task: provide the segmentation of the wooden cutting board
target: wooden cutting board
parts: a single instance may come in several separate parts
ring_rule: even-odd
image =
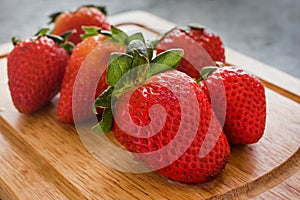
[[[228,62],[239,66],[259,76],[267,88],[266,91],[268,104],[267,125],[264,137],[259,143],[245,146],[232,146],[230,160],[222,174],[216,179],[206,184],[192,185],[183,185],[170,182],[154,173],[133,174],[121,172],[107,167],[97,160],[86,150],[79,137],[74,126],[61,124],[56,119],[57,96],[48,106],[38,112],[31,115],[23,115],[17,112],[12,103],[7,84],[7,62],[6,57],[12,46],[8,44],[0,45],[0,199],[112,199],[188,199],[229,198],[247,198],[254,197],[258,199],[271,198],[283,198],[300,199],[300,193],[300,132],[300,81],[293,77],[230,49],[226,49],[227,58]],[[141,11],[133,11],[109,17],[109,21],[127,31],[142,30],[150,38],[155,38],[165,30],[172,28],[174,24],[152,15]]]

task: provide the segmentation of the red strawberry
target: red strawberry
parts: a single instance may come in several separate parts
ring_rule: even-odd
[[[96,26],[102,29],[103,30],[110,30],[110,25],[107,21],[105,16],[106,12],[104,7],[84,6],[74,12],[58,13],[56,13],[50,16],[53,20],[50,22],[54,22],[54,25],[53,34],[60,35],[68,31],[72,30],[76,30],[76,32],[72,33],[69,38],[69,41],[75,44],[77,44],[83,40],[79,36],[85,32],[82,29],[83,26]]]
[[[197,25],[192,25],[186,28],[175,28],[166,34],[163,38],[158,44],[156,48],[158,53],[160,53],[171,48],[182,48],[185,53],[184,57],[177,68],[177,70],[181,71],[187,74],[193,78],[199,79],[201,69],[206,66],[210,66],[214,65],[214,61],[218,61],[225,62],[225,57],[223,44],[220,37],[217,35],[206,31],[205,27],[195,26]]]
[[[132,68],[136,66],[124,66],[126,62],[122,63],[122,59],[118,62],[121,68],[126,69],[132,69],[127,76],[125,73],[116,85],[116,80],[110,82],[111,87],[96,100],[95,105],[106,107],[105,112],[109,113],[111,108],[107,104],[103,103],[107,96],[111,96],[114,103],[112,107],[114,121],[112,130],[117,140],[127,149],[134,154],[134,156],[148,167],[163,176],[176,181],[190,183],[196,183],[205,182],[210,180],[220,173],[225,166],[229,157],[230,149],[229,145],[220,125],[211,107],[208,99],[206,95],[195,81],[184,73],[174,70],[164,71],[171,68],[164,68],[166,65],[172,67],[176,66],[179,62],[178,56],[170,55],[173,52],[180,54],[179,50],[171,50],[159,55],[155,59],[151,61],[151,68],[136,67],[139,69]],[[101,129],[106,133],[109,129],[105,129],[110,121],[105,116],[95,129],[97,131]],[[139,82],[135,89],[128,89],[128,85],[134,85]],[[139,61],[140,66],[149,64],[146,58],[146,62]],[[146,77],[150,77],[141,87],[140,85]],[[108,71],[108,78],[113,67],[109,66]],[[138,77],[136,79],[129,81],[131,77]],[[127,59],[142,60],[134,57]]]
[[[8,83],[14,105],[21,113],[31,113],[36,111],[49,102],[59,91],[65,69],[69,56],[66,50],[63,48],[52,39],[45,36],[39,36],[36,38],[29,39],[22,41],[15,41],[17,43],[8,57]],[[55,37],[54,39],[59,39],[59,37]]]
[[[263,135],[266,121],[266,100],[264,86],[256,77],[240,69],[230,66],[224,66],[226,67],[216,69],[205,81],[200,82],[201,88],[215,101],[214,106],[215,113],[221,121],[224,121],[224,113],[226,113],[224,127],[224,131],[229,141],[234,144],[249,144],[258,142]],[[220,97],[220,91],[225,89],[226,99]],[[219,83],[221,79],[222,84]]]
[[[105,80],[106,78],[106,72],[105,72],[111,52],[123,52],[127,49],[125,46],[128,39],[127,35],[119,29],[112,27],[112,36],[105,32],[105,35],[97,33],[97,29],[88,27],[84,29],[87,31],[86,35],[90,35],[97,34],[87,38],[77,45],[73,52],[69,62],[64,76],[61,90],[61,94],[58,106],[58,111],[57,116],[58,120],[64,123],[74,123],[74,114],[77,121],[82,121],[89,118],[89,116],[93,116],[93,113],[88,111],[87,107],[92,104],[96,97],[104,91],[108,86]],[[75,108],[76,112],[73,112]]]

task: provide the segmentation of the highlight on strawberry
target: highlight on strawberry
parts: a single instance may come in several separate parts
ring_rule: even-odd
[[[107,12],[105,6],[84,5],[79,8],[73,12],[56,12],[49,16],[52,20],[48,24],[54,23],[53,34],[59,35],[72,30],[76,30],[69,36],[68,40],[76,45],[82,41],[81,35],[85,33],[82,28],[84,26],[95,26],[103,30],[110,30],[110,25],[106,18]]]
[[[69,53],[73,50],[73,45],[66,41],[71,32],[67,32],[60,36],[50,34],[50,29],[41,29],[34,37],[24,40],[17,40],[13,37],[12,41],[15,47],[8,56],[8,83],[13,102],[19,112],[28,114],[37,111],[45,105],[60,91],[61,83],[69,57]]]
[[[210,181],[220,173],[228,161],[230,149],[227,139],[205,93],[193,78],[179,71],[175,70],[183,55],[183,51],[179,49],[172,49],[165,51],[154,58],[150,56],[144,43],[133,39],[128,47],[126,53],[113,53],[110,58],[107,74],[107,80],[109,87],[95,100],[94,112],[98,113],[96,108],[104,108],[104,112],[100,121],[93,129],[95,132],[103,134],[111,131],[122,146],[132,153],[137,160],[153,171],[172,180],[187,183],[198,183]]]

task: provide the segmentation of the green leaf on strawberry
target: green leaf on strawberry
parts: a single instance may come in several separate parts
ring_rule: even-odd
[[[206,67],[202,68],[202,69],[200,73],[201,74],[201,78],[198,80],[197,81],[198,83],[203,80],[206,80],[214,71],[218,69],[218,67],[214,66],[208,66],[210,67]]]
[[[151,62],[152,66],[149,71],[148,76],[148,78],[156,74],[161,73],[169,69],[176,69],[184,53],[183,52],[181,49],[170,49],[172,50],[168,50],[160,54],[154,59]]]
[[[111,108],[105,108],[103,112],[102,119],[97,125],[92,128],[93,131],[97,133],[106,133],[110,131],[112,127],[113,120],[112,116],[112,112]]]
[[[58,11],[60,12],[57,12],[53,13],[49,16],[50,20],[48,23],[48,25],[49,25],[55,22],[56,18],[64,12]]]
[[[144,43],[145,43],[145,40],[143,34],[141,32],[137,32],[139,33],[136,33],[130,36],[126,39],[126,43],[128,44],[132,41],[134,40],[138,40]]]
[[[84,30],[84,34],[83,34],[80,36],[83,41],[85,39],[92,36],[97,35],[100,33],[101,33],[101,29],[99,27],[91,26],[83,26],[82,29]]]
[[[111,30],[112,40],[118,43],[124,44],[128,37],[128,35],[126,33],[119,29],[114,26],[111,26]]]
[[[110,108],[111,106],[112,92],[113,94],[114,88],[115,87],[110,87],[107,89],[95,100],[94,105],[93,111],[96,115],[97,114],[96,107],[106,108]]]
[[[50,30],[49,28],[43,28],[39,30],[34,36],[38,37],[41,36],[46,36],[44,35],[49,34]]]
[[[110,62],[108,67],[107,76],[107,81],[111,86],[115,86],[121,77],[131,68],[131,64],[133,60],[133,58],[131,55],[119,53],[113,53],[110,58]]]
[[[147,46],[144,42],[144,40],[131,40],[129,44],[127,49],[126,54],[122,53],[112,53],[110,59],[107,71],[107,81],[110,85],[110,87],[95,99],[93,110],[96,114],[96,108],[99,107],[107,109],[114,107],[114,103],[117,99],[120,96],[128,90],[143,84],[146,80],[155,75],[171,69],[175,69],[181,59],[183,55],[183,51],[180,49],[171,49],[158,55],[158,56],[150,61],[148,57],[150,53],[152,58],[152,53],[153,49],[147,50]],[[103,114],[102,119],[97,126],[93,130],[98,133],[105,133],[111,131],[111,124],[107,122],[112,121],[112,115],[107,114]],[[122,38],[124,35],[123,36],[118,38]],[[109,118],[111,119],[104,119]]]

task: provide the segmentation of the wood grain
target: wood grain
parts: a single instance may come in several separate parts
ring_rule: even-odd
[[[112,199],[184,199],[229,198],[247,198],[259,195],[270,195],[269,191],[275,197],[281,198],[282,190],[296,188],[300,170],[299,157],[300,140],[299,135],[300,125],[299,121],[300,105],[292,100],[277,93],[276,88],[266,89],[268,102],[267,126],[264,137],[258,144],[243,146],[232,146],[232,153],[228,164],[222,174],[215,180],[206,184],[194,185],[183,185],[172,183],[154,173],[132,174],[117,171],[106,166],[91,155],[83,145],[74,126],[60,124],[55,118],[56,113],[57,97],[46,107],[32,115],[23,115],[17,112],[12,103],[7,85],[6,64],[6,58],[1,58],[0,63],[0,108],[4,108],[0,112],[0,199],[7,199]],[[109,18],[113,22],[123,24],[122,28],[134,30],[142,25],[144,32],[154,38],[153,30],[154,24],[159,27],[169,24],[171,28],[172,24],[164,20],[159,21],[157,17],[141,12],[132,12]],[[247,59],[237,57],[230,61],[234,64],[238,63],[247,66]],[[300,96],[292,92],[297,86],[292,89],[286,88],[288,84],[279,87],[285,91],[289,91],[296,96]],[[289,195],[299,195],[295,191]],[[300,81],[296,79],[296,84]]]
[[[269,191],[265,192],[254,198],[255,199],[259,200],[268,199],[277,199],[281,198],[282,199],[299,199],[300,195],[300,171],[298,171],[295,175],[286,180],[280,184],[273,188]]]
[[[34,170],[38,167],[23,153],[26,153],[16,147],[7,140],[2,133],[4,127],[0,126],[0,164],[0,199],[61,199],[67,199],[59,189],[52,183],[47,181],[46,177],[40,175],[39,171]]]

